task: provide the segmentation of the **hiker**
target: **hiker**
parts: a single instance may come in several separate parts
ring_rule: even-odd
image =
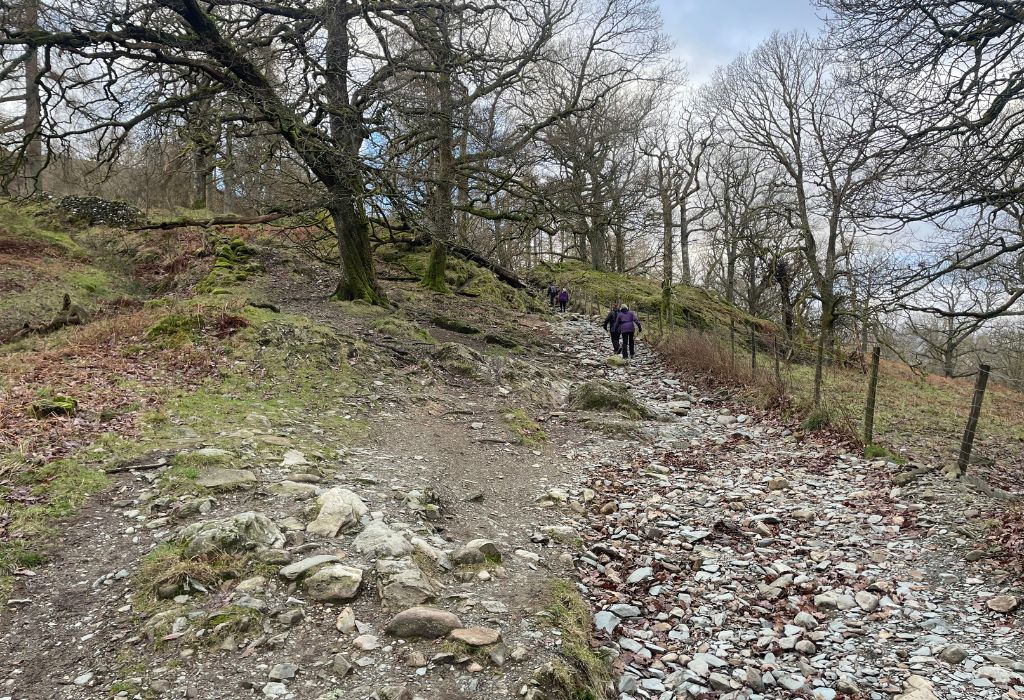
[[[613,354],[617,355],[620,351],[620,334],[615,325],[616,318],[619,310],[617,305],[612,305],[604,321],[603,326],[604,330],[610,334],[613,350]]]
[[[616,316],[613,327],[620,335],[620,346],[623,359],[629,359],[635,356],[634,344],[635,334],[641,331],[642,327],[636,314],[628,308],[627,304],[622,304]]]
[[[563,287],[559,293],[557,299],[558,299],[559,307],[560,312],[565,312],[567,307],[568,302],[570,297],[569,293],[566,288]]]
[[[555,308],[556,298],[558,295],[559,290],[555,283],[551,282],[547,288],[547,292],[549,300],[549,304],[551,308]]]

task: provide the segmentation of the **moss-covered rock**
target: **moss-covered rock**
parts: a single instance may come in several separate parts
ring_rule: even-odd
[[[78,403],[76,399],[70,397],[60,396],[51,396],[53,397],[42,398],[35,401],[30,405],[29,412],[35,419],[40,419],[55,415],[60,416],[70,416],[74,415],[77,409]]]
[[[388,317],[372,323],[372,327],[376,332],[392,336],[396,338],[416,341],[431,344],[435,344],[436,342],[430,333],[415,323],[399,317]]]
[[[439,327],[450,331],[468,335],[473,335],[481,333],[480,329],[473,325],[458,319],[442,315],[437,315],[432,318],[432,323]]]
[[[590,381],[578,385],[571,390],[569,397],[569,405],[574,410],[610,413],[619,413],[635,419],[651,419],[655,417],[653,413],[631,396],[628,389],[625,385],[602,381]]]
[[[442,368],[450,373],[479,380],[484,380],[489,378],[486,361],[482,355],[474,350],[460,343],[445,343],[432,352],[432,357]]]

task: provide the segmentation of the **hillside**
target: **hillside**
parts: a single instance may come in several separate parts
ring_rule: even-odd
[[[1014,514],[1005,501],[929,470],[859,457],[860,448],[831,433],[800,430],[799,417],[756,408],[748,395],[671,371],[642,336],[636,362],[611,361],[599,321],[584,313],[552,315],[537,295],[508,287],[477,265],[456,259],[448,269],[449,294],[428,293],[413,278],[427,264],[424,251],[381,248],[378,261],[392,308],[329,300],[333,276],[289,245],[272,226],[137,232],[71,225],[49,210],[0,208],[0,314],[6,341],[0,348],[0,686],[10,698],[503,698],[562,699],[702,697],[1000,697],[1019,685]],[[647,318],[661,294],[656,284],[564,265],[539,271],[597,306],[625,299]],[[677,317],[706,330],[756,321],[699,289],[679,288]],[[78,316],[60,311],[67,292]]]

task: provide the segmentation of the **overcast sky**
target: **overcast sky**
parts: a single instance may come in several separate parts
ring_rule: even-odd
[[[753,47],[776,29],[784,31],[803,28],[815,34],[821,26],[817,9],[811,5],[810,0],[658,0],[664,20],[665,31],[675,42],[677,55],[685,61],[692,81],[699,82],[707,78],[716,65],[730,62],[737,54]]]

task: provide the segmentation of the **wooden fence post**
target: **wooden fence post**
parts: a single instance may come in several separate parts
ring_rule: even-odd
[[[979,369],[969,415],[960,450],[958,462],[958,468],[961,475],[966,473],[970,458],[979,417],[991,367],[986,364],[981,364]]]
[[[874,417],[878,376],[880,360],[880,346],[874,346],[872,353],[868,389],[866,401],[864,423],[864,442],[866,448],[873,443],[873,433]]]

